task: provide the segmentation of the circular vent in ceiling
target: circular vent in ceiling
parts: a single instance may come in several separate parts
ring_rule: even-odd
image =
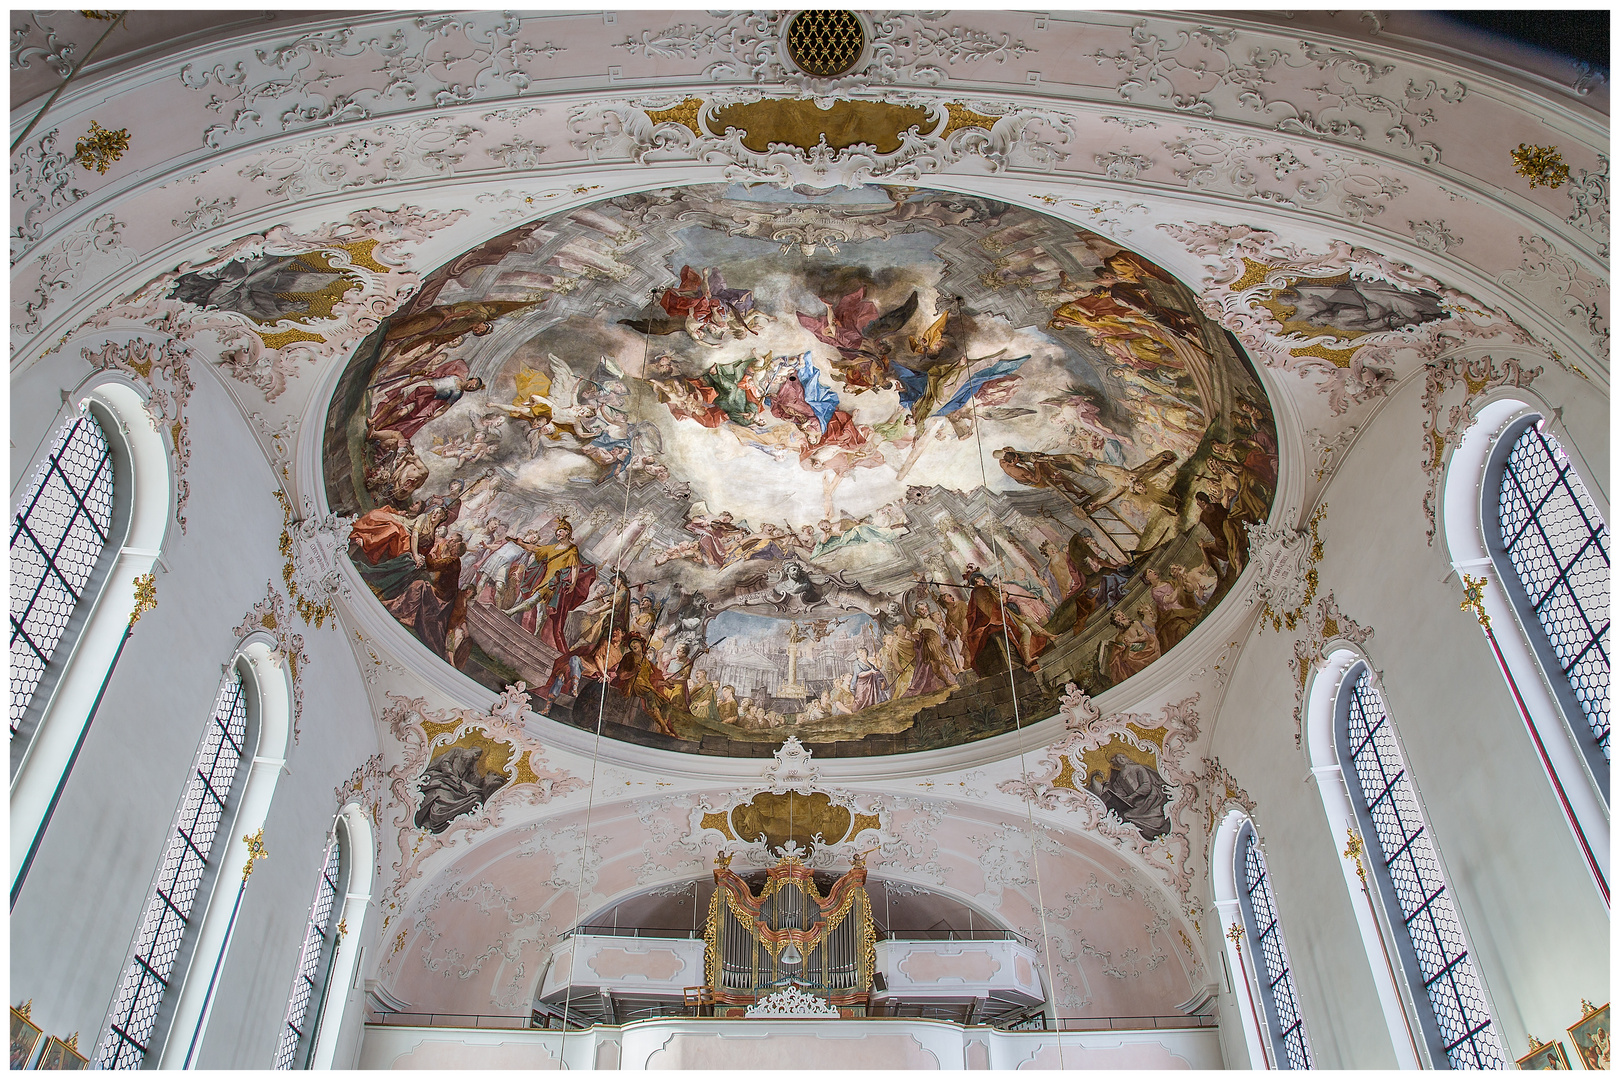
[[[843,75],[855,66],[865,47],[865,34],[862,25],[852,12],[844,10],[812,10],[800,13],[789,24],[786,35],[786,44],[791,59],[806,73],[820,77]]]

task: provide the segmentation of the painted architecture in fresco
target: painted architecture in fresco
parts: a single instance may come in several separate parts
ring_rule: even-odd
[[[1201,315],[1184,285],[1114,242],[1040,214],[982,198],[886,186],[815,195],[712,185],[634,194],[519,227],[448,263],[362,345],[338,385],[324,448],[331,508],[355,516],[348,556],[388,611],[443,660],[491,689],[524,680],[549,716],[619,738],[702,753],[766,755],[788,735],[850,755],[928,749],[999,733],[1050,714],[1066,681],[1096,694],[1148,667],[1190,632],[1231,586],[1247,559],[1247,526],[1267,519],[1278,476],[1271,407],[1235,341]],[[1422,320],[1335,282],[1290,298],[1300,317]],[[1148,836],[1163,803],[1120,766],[1097,779]]]

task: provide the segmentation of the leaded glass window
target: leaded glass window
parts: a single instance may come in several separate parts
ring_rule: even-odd
[[[11,669],[11,732],[16,732],[74,611],[83,594],[110,535],[113,514],[114,468],[107,440],[97,420],[87,412],[65,425],[15,514],[10,549],[11,593],[11,632],[9,650]]]
[[[1349,761],[1373,835],[1367,839],[1373,871],[1387,900],[1393,899],[1410,948],[1401,950],[1411,984],[1423,987],[1432,1006],[1432,1021],[1420,1015],[1420,1021],[1454,1068],[1505,1068],[1505,1057],[1487,1005],[1485,988],[1471,960],[1461,925],[1381,696],[1364,668],[1349,689],[1346,731]]]
[[[1246,901],[1242,906],[1250,942],[1262,982],[1262,995],[1272,1040],[1280,1061],[1285,1060],[1287,1069],[1311,1069],[1313,1064],[1286,949],[1282,937],[1265,862],[1251,825],[1245,829],[1240,844],[1242,872],[1240,880]]]
[[[335,836],[329,840],[306,930],[298,967],[275,1061],[275,1069],[293,1069],[302,1045],[306,1058],[309,1048],[304,1040],[306,1032],[319,1016],[318,988],[323,975],[330,967],[335,942],[328,942],[328,933],[339,887],[338,883],[341,866],[340,846]],[[314,1018],[309,1015],[313,1001],[316,1009]]]
[[[1518,435],[1503,464],[1498,493],[1498,522],[1502,547],[1525,594],[1523,599],[1544,631],[1554,657],[1605,761],[1610,760],[1608,695],[1610,666],[1608,647],[1610,592],[1607,528],[1558,440],[1532,423]]]
[[[140,1069],[153,1038],[163,997],[174,978],[174,970],[209,862],[210,853],[222,822],[226,819],[231,786],[241,761],[246,733],[246,702],[241,678],[233,673],[220,695],[187,786],[155,882],[137,932],[134,953],[119,986],[109,1025],[96,1051],[96,1068]]]

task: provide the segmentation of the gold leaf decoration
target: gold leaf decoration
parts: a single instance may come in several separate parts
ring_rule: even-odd
[[[646,114],[654,124],[675,123],[687,127],[696,135],[701,137],[705,134],[699,124],[699,115],[703,102],[698,98],[687,98],[676,105],[666,109],[649,109]]]
[[[113,163],[119,160],[130,144],[128,129],[109,130],[101,127],[98,122],[92,121],[88,133],[76,143],[74,160],[88,170],[92,169],[100,174],[105,174]]]
[[[894,153],[901,148],[901,135],[911,128],[931,128],[935,122],[926,107],[901,105],[880,102],[837,100],[825,111],[809,99],[768,99],[733,105],[715,111],[710,124],[720,134],[733,127],[742,133],[742,145],[757,153],[767,153],[772,144],[786,144],[809,152],[824,140],[828,148],[838,151],[859,144],[872,145],[880,155]]]
[[[1557,148],[1553,146],[1534,146],[1521,143],[1511,154],[1518,174],[1530,179],[1529,187],[1545,186],[1555,190],[1570,179],[1570,168],[1563,161]]]
[[[149,572],[137,577],[134,581],[135,604],[128,623],[131,627],[147,612],[156,608],[157,604],[154,572]]]
[[[969,128],[991,129],[998,118],[973,111],[961,102],[950,102],[945,105],[947,112],[947,122],[940,134],[939,138],[947,138],[956,131]]]

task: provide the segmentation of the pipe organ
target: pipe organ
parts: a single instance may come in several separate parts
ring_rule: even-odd
[[[729,869],[730,856],[721,855],[713,872],[716,884],[705,929],[705,978],[717,1004],[749,1004],[790,983],[824,993],[834,1006],[867,1005],[875,956],[875,930],[865,884],[867,871],[860,855],[823,898],[816,887],[811,869],[791,854],[767,871],[767,881],[757,898],[744,880]]]

